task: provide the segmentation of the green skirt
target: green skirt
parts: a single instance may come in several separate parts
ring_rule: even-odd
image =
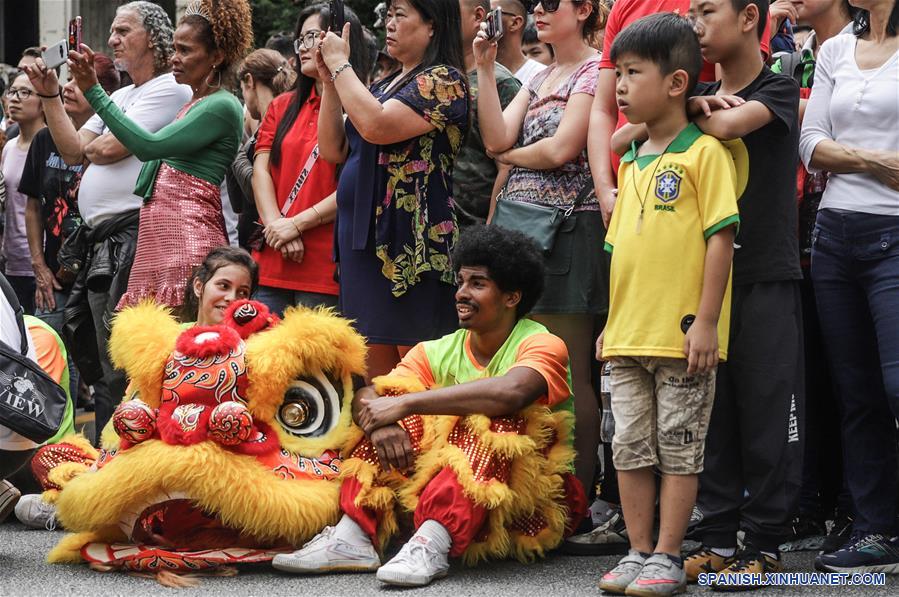
[[[610,256],[604,250],[605,228],[599,211],[581,211],[574,214],[564,223],[558,235],[552,253],[545,257],[546,274],[543,294],[531,312],[535,314],[608,314]]]

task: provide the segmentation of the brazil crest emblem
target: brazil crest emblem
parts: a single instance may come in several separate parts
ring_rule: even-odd
[[[666,203],[677,199],[679,195],[682,178],[674,171],[668,170],[656,176],[655,194],[658,199]]]

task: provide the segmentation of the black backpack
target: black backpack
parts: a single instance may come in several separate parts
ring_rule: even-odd
[[[43,443],[56,434],[62,423],[68,399],[65,390],[43,371],[39,365],[27,357],[28,349],[28,339],[23,316],[24,312],[12,288],[4,276],[0,273],[0,288],[14,311],[21,339],[20,347],[12,347],[0,341],[0,424],[36,443]]]
[[[815,65],[815,59],[803,58],[803,51],[798,51],[779,56],[780,65],[782,74],[792,77],[801,87],[805,87],[812,88],[814,80],[814,69],[807,82],[803,80],[807,65]]]

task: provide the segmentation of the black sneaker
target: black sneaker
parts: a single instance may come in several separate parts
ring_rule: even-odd
[[[850,540],[852,533],[853,520],[849,515],[838,513],[831,526],[821,548],[822,553],[832,553],[838,550]]]
[[[628,552],[629,542],[621,509],[619,505],[608,504],[608,508],[598,517],[596,526],[589,532],[573,535],[564,540],[560,547],[560,551],[566,554],[583,556],[606,555],[622,555]]]
[[[807,516],[801,515],[792,521],[792,534],[788,540],[779,546],[780,552],[816,551],[821,550],[825,541],[826,534],[826,527],[824,523]]]
[[[818,555],[815,560],[815,568],[820,571],[829,572],[881,572],[891,574],[899,573],[899,542],[881,534],[866,534],[855,532],[849,542],[840,549],[832,553],[826,553]]]

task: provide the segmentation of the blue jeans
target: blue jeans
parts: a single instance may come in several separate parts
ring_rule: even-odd
[[[285,308],[293,306],[304,306],[312,308],[320,306],[331,307],[336,307],[338,299],[336,295],[301,291],[267,286],[259,286],[253,299],[263,303],[273,312],[283,317]]]
[[[863,532],[892,534],[895,528],[899,490],[897,483],[897,438],[895,418],[899,412],[899,217],[824,209],[819,212],[812,240],[812,275],[824,344],[841,410],[843,446],[844,474],[855,508],[854,530]]]

